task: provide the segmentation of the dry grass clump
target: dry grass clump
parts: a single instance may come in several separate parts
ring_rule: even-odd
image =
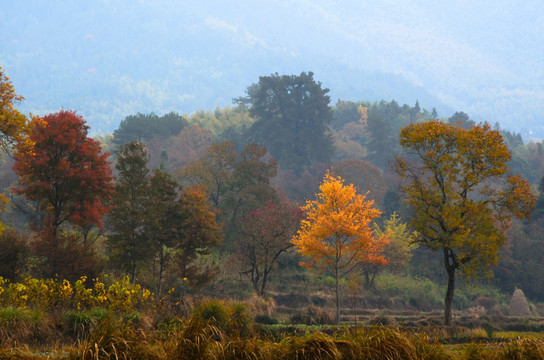
[[[220,330],[222,334],[228,334],[232,337],[250,337],[253,333],[254,320],[248,308],[248,306],[240,302],[228,302],[214,299],[210,299],[203,302],[196,306],[193,312],[191,319],[200,318]]]
[[[278,359],[278,353],[279,345],[271,342],[259,340],[260,339],[231,339],[223,342],[215,342],[211,344],[209,354],[208,356],[210,360],[273,360]]]
[[[290,318],[291,324],[320,325],[331,325],[335,323],[335,319],[331,312],[327,310],[317,306],[313,305],[309,305],[305,310],[305,312],[293,314]]]
[[[424,334],[416,334],[411,337],[411,340],[415,348],[416,356],[418,359],[425,360],[454,360],[455,358],[453,354],[451,353],[441,344],[438,341],[430,339],[428,335]]]
[[[9,306],[4,308],[0,308],[0,345],[6,347],[17,344],[36,345],[50,345],[58,341],[62,336],[56,327],[52,318],[42,316],[40,312],[31,310],[26,308]]]
[[[246,302],[248,305],[250,310],[256,315],[263,315],[272,316],[277,306],[275,300],[271,297],[264,298],[254,293]]]
[[[173,336],[171,342],[166,344],[166,353],[168,359],[206,359],[208,354],[208,350],[210,346],[214,341],[218,341],[224,337],[220,329],[212,324],[207,320],[200,316],[193,316],[184,324],[182,330]]]
[[[73,359],[91,360],[104,359],[130,359],[153,360],[162,358],[147,341],[145,333],[142,331],[134,328],[130,321],[128,322],[121,319],[116,319],[111,316],[106,316],[95,328],[91,330],[88,339],[84,340],[69,356]]]
[[[399,329],[387,327],[374,327],[372,328],[358,333],[354,340],[360,343],[363,353],[365,359],[371,360],[394,359],[419,360],[415,346],[408,338],[405,334],[401,333]]]
[[[286,360],[290,359],[305,360],[336,360],[342,358],[342,354],[337,347],[335,341],[330,337],[320,332],[317,332],[300,337],[287,337],[282,343],[282,347],[283,353],[280,358]]]
[[[518,339],[501,345],[497,353],[497,359],[502,360],[524,360],[528,359],[533,360],[539,360],[544,359],[544,341],[540,339],[528,338]]]

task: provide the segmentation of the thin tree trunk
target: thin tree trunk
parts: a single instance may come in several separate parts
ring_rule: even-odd
[[[445,265],[447,271],[448,277],[448,284],[445,299],[445,307],[444,318],[446,326],[452,326],[452,310],[451,310],[454,293],[455,285],[455,272],[457,265],[449,249],[444,249]],[[450,260],[452,261],[450,264]]]
[[[335,273],[335,281],[336,279],[335,286],[336,306],[336,324],[339,325],[340,323],[340,315],[339,296],[339,279],[338,270],[336,270]]]

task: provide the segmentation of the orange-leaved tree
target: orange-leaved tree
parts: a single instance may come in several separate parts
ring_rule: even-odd
[[[531,192],[529,183],[517,176],[511,175],[508,163],[511,157],[499,131],[492,130],[488,124],[473,126],[468,129],[455,125],[432,121],[409,125],[401,130],[400,143],[407,151],[406,157],[397,159],[396,170],[404,181],[403,190],[408,202],[415,211],[410,225],[419,233],[417,242],[433,250],[442,251],[448,278],[448,284],[445,299],[445,325],[452,325],[451,307],[454,293],[456,271],[460,269],[466,276],[475,276],[488,273],[487,269],[497,262],[499,249],[505,242],[504,231],[510,226],[512,215],[522,219],[529,215],[534,205],[535,197]]]
[[[306,213],[306,219],[301,222],[301,228],[291,242],[297,247],[297,251],[308,258],[308,261],[300,264],[309,268],[317,267],[320,271],[326,271],[334,277],[335,281],[336,311],[336,322],[340,323],[339,292],[341,279],[350,273],[363,263],[387,263],[381,252],[388,241],[385,236],[379,238],[374,235],[373,220],[380,216],[381,212],[373,206],[373,200],[367,200],[365,196],[356,193],[356,188],[352,185],[344,185],[342,178],[326,173],[323,183],[319,187],[321,192],[317,194],[317,200],[307,202],[303,209]]]
[[[223,234],[221,230],[221,226],[216,220],[216,209],[208,202],[209,196],[204,186],[193,184],[183,189],[180,196],[180,208],[177,217],[178,225],[180,229],[176,239],[174,256],[180,271],[181,277],[187,280],[189,285],[196,291],[200,289],[212,280],[218,274],[218,269],[214,262],[205,257],[210,254],[212,248],[220,243],[223,239]]]

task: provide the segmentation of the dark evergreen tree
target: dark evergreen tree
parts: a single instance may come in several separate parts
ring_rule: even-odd
[[[179,197],[180,187],[170,174],[160,169],[154,169],[149,181],[149,201],[147,205],[146,229],[145,230],[150,240],[156,256],[157,270],[155,285],[155,294],[160,295],[162,291],[162,286],[164,275],[168,260],[168,249],[173,247],[176,238],[180,237],[182,232],[180,218],[179,214],[181,210],[180,206]]]
[[[129,115],[121,122],[118,129],[113,132],[113,142],[117,145],[122,145],[134,141],[141,141],[145,142],[150,140],[155,137],[168,137],[178,135],[181,130],[189,123],[180,115],[175,112],[171,112],[160,117],[154,113],[146,114],[139,113],[135,115]]]
[[[468,130],[476,124],[473,120],[470,120],[468,114],[467,114],[463,112],[457,112],[448,119],[449,123],[453,125],[458,125],[463,128]]]
[[[112,233],[109,237],[108,246],[112,266],[123,270],[130,274],[131,279],[134,283],[137,270],[144,263],[152,259],[153,255],[152,243],[146,233],[147,209],[150,201],[149,194],[149,171],[147,167],[148,157],[144,144],[138,142],[131,142],[122,146],[118,152],[116,168],[118,172],[114,195],[112,201],[113,208],[109,214],[109,222]]]
[[[332,120],[332,111],[329,105],[331,99],[327,94],[329,90],[322,88],[321,83],[314,80],[312,71],[308,73],[302,72],[299,76],[275,75],[260,77],[258,83],[251,86],[247,89],[247,97],[235,99],[238,103],[248,105],[251,116],[257,120],[249,130],[251,140],[266,146],[271,155],[278,160],[281,168],[295,170],[298,174],[317,162],[329,163],[334,148],[329,126]]]
[[[371,112],[368,117],[368,123],[367,128],[370,135],[368,140],[365,145],[367,149],[367,160],[376,166],[383,170],[387,169],[391,162],[394,158],[396,149],[399,148],[397,137],[399,131],[393,131],[391,124],[382,117]]]

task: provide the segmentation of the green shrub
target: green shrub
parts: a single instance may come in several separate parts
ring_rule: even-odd
[[[429,310],[442,307],[444,293],[439,285],[426,278],[415,278],[408,276],[404,276],[400,277],[396,275],[384,273],[377,276],[375,281],[377,290],[388,298],[392,299],[397,298],[397,303],[403,303],[407,306],[410,306],[418,310]]]
[[[74,336],[78,339],[82,339],[90,334],[91,328],[95,327],[105,319],[110,314],[108,310],[100,308],[96,308],[91,310],[85,311],[67,311],[64,315],[64,323],[68,333]]]
[[[223,301],[212,299],[199,304],[194,310],[193,317],[200,318],[218,329],[223,333],[231,336],[242,337],[247,337],[253,332],[253,319],[246,305],[238,302],[228,303]]]
[[[218,328],[225,331],[228,327],[229,319],[229,311],[226,303],[220,300],[212,299],[213,300],[208,300],[198,305],[194,310],[192,318],[199,318]]]

